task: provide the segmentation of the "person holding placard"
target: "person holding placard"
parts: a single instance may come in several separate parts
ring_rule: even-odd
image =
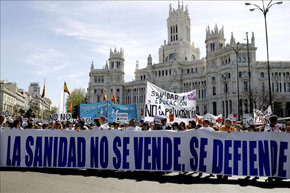
[[[130,121],[130,125],[127,129],[126,127],[126,131],[141,131],[142,129],[140,127],[136,126],[136,119],[131,119]]]

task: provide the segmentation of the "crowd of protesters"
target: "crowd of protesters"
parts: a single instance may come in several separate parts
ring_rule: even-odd
[[[94,124],[86,124],[84,119],[64,121],[66,122],[56,121],[45,123],[40,121],[36,121],[32,118],[29,118],[26,123],[21,115],[17,120],[7,119],[6,122],[4,116],[0,116],[0,128],[3,129],[7,128],[16,129],[49,129],[72,130],[76,131],[89,130],[115,130],[144,131],[165,130],[182,131],[194,129],[197,130],[205,130],[214,132],[216,131],[239,132],[290,132],[290,121],[287,122],[286,125],[279,125],[281,127],[278,127],[278,117],[276,115],[272,115],[269,119],[270,124],[260,125],[249,125],[246,127],[241,124],[233,123],[232,119],[226,119],[223,126],[219,126],[214,123],[209,119],[203,119],[201,122],[197,123],[193,120],[188,122],[188,125],[184,122],[176,123],[178,122],[168,123],[166,118],[161,118],[161,125],[154,122],[147,122],[141,121],[137,122],[136,119],[132,119],[128,122],[121,124],[117,121],[110,123],[107,122],[107,118],[103,116],[94,119]]]

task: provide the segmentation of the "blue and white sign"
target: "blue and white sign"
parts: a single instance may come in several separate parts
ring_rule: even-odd
[[[131,105],[125,105],[115,104],[109,101],[104,101],[99,103],[85,104],[80,104],[80,118],[87,117],[91,117],[92,123],[95,118],[97,118],[103,116],[107,117],[107,122],[112,122],[117,120],[117,114],[124,113],[128,114],[128,120],[133,119],[137,119],[137,109],[135,104]],[[125,120],[120,120],[121,123],[125,122],[123,121]]]

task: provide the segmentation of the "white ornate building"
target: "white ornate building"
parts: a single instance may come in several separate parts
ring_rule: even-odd
[[[226,44],[226,40],[224,36],[224,27],[218,28],[217,24],[213,29],[207,26],[205,42],[206,50],[206,58],[200,58],[199,48],[196,48],[190,37],[191,24],[187,6],[179,5],[177,9],[173,9],[170,4],[169,12],[169,16],[167,20],[167,39],[159,49],[159,63],[153,65],[151,55],[148,56],[147,67],[140,70],[136,64],[135,76],[135,80],[130,82],[124,82],[124,69],[125,61],[123,49],[117,50],[118,49],[110,50],[110,56],[106,64],[104,69],[94,69],[94,63],[91,64],[91,69],[89,74],[90,80],[88,87],[89,103],[95,103],[103,100],[103,94],[105,90],[109,101],[112,93],[116,96],[117,100],[120,104],[137,104],[138,112],[138,118],[142,118],[144,105],[146,82],[147,80],[166,90],[174,92],[183,92],[197,89],[197,114],[204,114],[208,112],[214,114],[222,114],[226,116],[229,114],[237,114],[238,102],[237,82],[239,82],[240,114],[242,115],[250,112],[249,98],[249,79],[247,54],[249,49],[250,78],[253,108],[260,109],[265,109],[268,104],[268,82],[267,65],[266,61],[256,61],[256,56],[255,37],[253,32],[251,35],[247,50],[247,43],[237,43],[232,33],[229,44]],[[280,116],[290,116],[290,61],[270,61],[272,96],[274,113]],[[237,57],[233,48],[240,49]]]

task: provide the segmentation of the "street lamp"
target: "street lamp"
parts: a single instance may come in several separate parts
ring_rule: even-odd
[[[253,112],[253,106],[252,99],[251,84],[251,76],[250,67],[250,63],[249,48],[248,33],[249,32],[246,32],[247,48],[247,53],[248,69],[249,85],[249,98],[250,108],[250,112]]]
[[[265,26],[266,40],[267,58],[268,77],[269,95],[269,105],[272,105],[271,85],[270,76],[270,70],[269,59],[268,42],[267,22],[266,16],[269,10],[273,5],[277,4],[281,4],[284,2],[278,2],[272,3],[273,0],[270,1],[266,7],[265,8],[264,0],[262,0],[263,6],[262,8],[259,6],[255,4],[251,3],[245,3],[246,6],[252,5],[256,7],[257,8],[251,8],[250,11],[259,10],[263,13],[264,17]]]
[[[238,102],[237,104],[238,108],[237,107],[238,114],[238,122],[240,119],[240,106],[239,91],[239,78],[238,63],[238,54],[239,52],[245,45],[238,46],[241,44],[238,42],[237,41],[236,48],[231,46],[232,45],[228,44],[226,45],[228,46],[232,49],[233,49],[236,55],[236,61],[237,77],[237,86]]]
[[[229,74],[230,73],[226,72],[222,74],[221,79],[222,80],[224,84],[224,88],[225,96],[226,97],[225,100],[226,111],[224,112],[223,110],[223,112],[226,118],[228,115],[228,105],[229,107],[227,99],[228,87],[228,82],[230,78]],[[223,108],[224,110],[224,105]]]

